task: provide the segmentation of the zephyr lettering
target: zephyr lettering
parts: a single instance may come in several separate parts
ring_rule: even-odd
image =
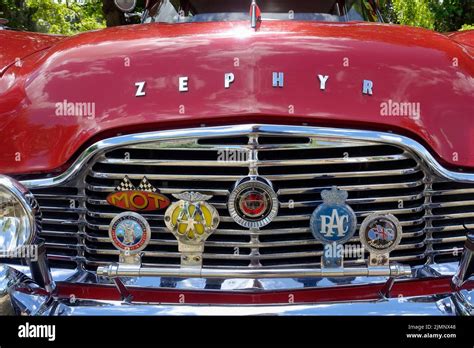
[[[318,77],[320,81],[320,88],[321,90],[325,90],[326,88],[326,82],[328,81],[329,77],[330,76],[324,75],[318,75]]]
[[[273,72],[273,87],[278,87],[283,88],[284,84],[284,73],[282,72]]]
[[[135,96],[138,97],[145,96],[146,94],[145,90],[144,90],[146,82],[142,82],[144,81],[135,83],[136,88],[137,88]]]
[[[230,84],[234,82],[235,80],[235,75],[232,73],[226,73],[225,76],[224,81],[225,79],[225,87],[226,89],[230,88]]]
[[[366,95],[373,95],[373,82],[369,80],[364,80],[363,83],[363,94]]]
[[[284,88],[285,72],[272,72],[272,88]],[[182,76],[178,78],[178,89],[181,93],[189,91],[189,76]],[[370,80],[362,80],[362,91],[363,95],[367,95],[372,96],[373,94],[374,83]],[[231,72],[224,74],[224,88],[229,89],[236,79],[235,74]],[[327,88],[327,84],[330,77],[329,75],[317,74],[319,82],[319,87],[321,91],[325,91]],[[147,83],[143,82],[136,82],[135,85],[137,89],[135,96],[138,97],[145,96],[146,94],[145,88]]]
[[[182,92],[187,92],[189,90],[188,83],[189,79],[186,75],[185,77],[179,77],[179,91]]]

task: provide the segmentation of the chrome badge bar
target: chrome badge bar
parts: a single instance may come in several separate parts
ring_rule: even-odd
[[[323,244],[324,250],[320,268],[290,269],[261,269],[257,268],[222,270],[202,267],[203,255],[206,239],[217,229],[220,219],[217,209],[207,202],[212,197],[198,192],[187,192],[172,195],[178,200],[169,206],[164,215],[165,225],[178,241],[178,249],[181,254],[181,268],[145,267],[141,265],[140,251],[144,249],[150,240],[150,228],[146,220],[136,212],[123,212],[111,221],[109,235],[113,244],[120,252],[119,263],[97,268],[98,275],[110,277],[155,276],[222,278],[340,277],[359,276],[373,276],[406,277],[412,274],[411,267],[390,263],[389,254],[401,243],[402,227],[397,218],[390,214],[372,214],[365,218],[359,230],[359,238],[362,257],[369,253],[365,267],[344,267],[344,244],[352,240],[357,228],[357,218],[351,207],[346,202],[349,192],[333,187],[320,193],[324,202],[315,208],[310,220],[310,226],[313,236]],[[237,182],[228,202],[229,213],[236,223],[249,227],[258,232],[259,227],[267,225],[276,217],[278,210],[278,198],[271,188],[272,184],[269,180],[256,176],[250,176]]]

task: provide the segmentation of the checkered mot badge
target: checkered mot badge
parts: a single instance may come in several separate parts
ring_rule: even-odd
[[[133,185],[128,177],[129,176],[125,176],[121,183],[117,186],[115,190],[118,191],[127,191],[136,190],[135,186]]]
[[[140,191],[151,192],[156,192],[157,190],[148,180],[146,177],[143,177],[143,178],[140,183],[140,184],[137,189]]]

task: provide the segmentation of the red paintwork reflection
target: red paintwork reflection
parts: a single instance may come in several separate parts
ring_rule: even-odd
[[[130,287],[126,290],[133,296],[133,302],[154,303],[182,303],[182,294],[187,304],[287,304],[291,294],[294,304],[370,300],[380,299],[380,293],[384,284],[373,285],[343,286],[303,290],[281,291],[261,291],[257,292],[197,290],[175,290],[140,288]],[[451,277],[442,277],[444,278],[418,280],[400,281],[395,283],[390,294],[390,298],[396,298],[400,295],[407,297],[446,294],[452,292],[450,284]],[[116,287],[112,286],[68,283],[60,282],[57,286],[57,297],[70,299],[72,295],[78,299],[121,301],[121,297]],[[474,283],[470,282],[464,288],[471,289]]]
[[[16,61],[42,49],[52,46],[55,43],[63,39],[63,36],[54,36],[35,33],[11,31],[7,30],[0,30],[0,77],[8,66]]]
[[[452,33],[448,35],[450,38],[466,46],[470,49],[471,55],[473,55],[474,57],[474,30],[469,30],[471,31],[464,31]]]
[[[303,124],[392,131],[410,136],[428,145],[443,164],[453,167],[474,167],[474,65],[466,50],[445,36],[417,28],[365,23],[319,23],[289,22],[264,22],[257,33],[246,22],[202,23],[173,25],[157,24],[120,27],[78,35],[61,41],[45,55],[35,55],[21,68],[13,66],[0,79],[0,173],[31,173],[61,170],[87,145],[104,137],[124,133],[196,126],[247,123]],[[421,103],[421,118],[381,116],[381,103],[390,101]],[[56,104],[64,101],[95,103],[95,117],[77,117],[56,115]],[[271,88],[273,71],[285,71],[285,88]],[[363,79],[374,80],[374,96],[363,96],[361,92]],[[189,93],[178,93],[178,76],[189,76]],[[147,97],[135,97],[136,81],[146,81]],[[229,89],[224,89],[224,75],[227,71],[235,73],[235,81]],[[317,74],[329,75],[326,92],[320,90]]]

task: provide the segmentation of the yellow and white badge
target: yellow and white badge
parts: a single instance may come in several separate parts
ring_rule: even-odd
[[[179,250],[181,253],[181,266],[202,266],[202,256],[205,241],[217,228],[220,221],[217,209],[207,202],[212,196],[202,194],[198,192],[184,192],[186,193],[174,194],[173,196],[180,200],[170,205],[166,211],[164,220],[167,227],[173,234],[178,241]]]

